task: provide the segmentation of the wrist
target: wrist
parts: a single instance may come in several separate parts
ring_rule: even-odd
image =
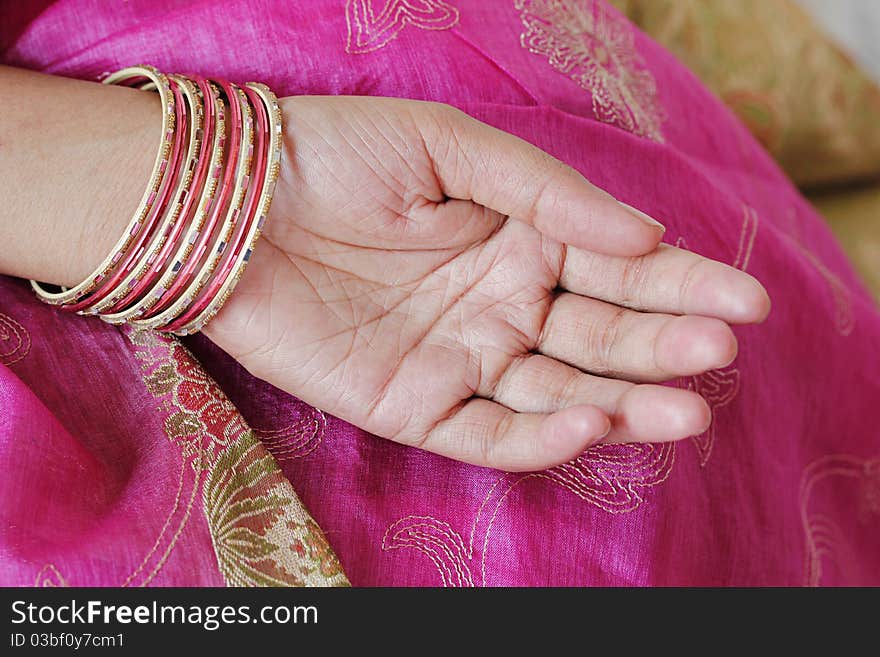
[[[0,86],[7,84],[16,91],[7,95],[13,98],[11,111],[2,123],[0,139],[7,151],[0,160],[0,175],[16,193],[4,199],[6,215],[0,223],[0,238],[7,247],[0,254],[0,273],[70,286],[83,280],[109,251],[124,230],[144,192],[160,139],[160,109],[155,94],[3,68],[0,72]],[[58,121],[59,106],[63,107],[64,121]],[[47,102],[47,99],[62,98],[62,103]]]
[[[54,273],[61,284],[73,287],[87,277],[110,251],[126,229],[145,191],[160,142],[161,110],[157,95],[115,87],[106,87],[114,92],[114,103],[105,102],[99,112],[104,116],[99,120],[95,117],[97,125],[86,125],[88,139],[79,144],[72,143],[70,157],[81,157],[83,165],[79,172],[68,180],[68,202],[64,212],[56,216],[50,228],[54,235],[43,263],[48,273]]]

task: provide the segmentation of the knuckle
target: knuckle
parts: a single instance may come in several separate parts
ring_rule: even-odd
[[[626,310],[622,308],[617,308],[605,324],[595,324],[589,333],[587,348],[596,364],[596,368],[602,372],[609,372],[613,370],[616,359],[615,355],[620,341]]]
[[[556,388],[549,392],[551,399],[551,409],[558,410],[567,407],[576,399],[577,388],[581,379],[581,373],[576,370],[569,372],[564,381]]]
[[[560,201],[558,190],[553,184],[552,177],[548,175],[536,176],[531,196],[531,201],[525,211],[525,216],[520,218],[540,228],[544,219],[549,219],[556,216]]]
[[[624,262],[618,284],[618,295],[620,302],[625,304],[640,303],[643,293],[652,275],[654,255],[627,258]]]
[[[695,283],[701,276],[705,266],[710,261],[703,258],[698,258],[689,264],[685,270],[678,291],[678,304],[680,309],[685,309],[688,304],[688,300]]]
[[[477,440],[479,444],[479,450],[483,463],[487,465],[498,465],[501,463],[496,463],[498,456],[498,448],[500,443],[509,439],[509,434],[512,429],[514,415],[511,413],[506,413],[500,417],[498,421],[490,425],[485,424],[481,426]]]

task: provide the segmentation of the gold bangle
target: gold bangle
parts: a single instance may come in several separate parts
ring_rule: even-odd
[[[268,121],[269,145],[266,153],[267,165],[260,197],[253,220],[245,238],[245,244],[238,255],[230,273],[206,308],[191,321],[173,332],[178,335],[186,335],[200,331],[219,311],[233,291],[241,277],[251,257],[269,211],[279,173],[282,148],[282,120],[280,108],[275,94],[264,84],[251,82],[247,84],[264,103]]]
[[[188,260],[194,249],[194,244],[204,224],[218,188],[220,174],[224,162],[226,134],[226,112],[225,105],[221,100],[216,86],[209,81],[202,80],[202,84],[209,90],[214,110],[214,126],[211,149],[211,157],[207,167],[207,173],[200,190],[193,190],[192,194],[200,194],[199,201],[187,230],[187,234],[172,257],[167,260],[171,263],[165,270],[157,283],[134,305],[123,312],[112,315],[105,315],[101,318],[113,324],[135,320],[149,311],[160,302],[175,280],[180,269]]]
[[[246,190],[243,185],[250,175],[252,160],[254,129],[251,109],[240,89],[235,85],[230,85],[235,94],[241,110],[243,126],[238,158],[236,163],[235,186],[219,234],[214,238],[213,251],[202,265],[198,273],[180,297],[170,306],[154,317],[132,320],[133,324],[147,328],[159,328],[172,322],[186,310],[211,278],[234,231],[245,197]],[[196,253],[191,257],[202,258],[202,253]]]
[[[104,279],[111,274],[135,237],[143,227],[143,223],[157,196],[163,180],[168,170],[168,158],[175,135],[175,108],[174,100],[167,77],[151,66],[136,66],[123,69],[102,80],[103,84],[115,84],[133,79],[146,78],[156,87],[160,96],[163,109],[162,118],[162,137],[160,146],[146,190],[125,232],[108,255],[88,277],[72,288],[63,288],[58,293],[45,290],[40,283],[32,280],[31,285],[39,298],[52,305],[60,305],[78,301],[97,288]]]
[[[176,75],[169,75],[170,80],[177,84],[190,108],[187,151],[181,158],[181,163],[187,163],[180,176],[162,222],[156,230],[155,237],[132,270],[118,285],[113,294],[86,310],[78,313],[92,315],[102,313],[101,319],[114,324],[122,323],[126,317],[119,318],[119,315],[131,315],[127,309],[112,315],[103,312],[114,306],[129,293],[130,289],[135,286],[154,264],[167,240],[171,231],[179,219],[184,220],[180,215],[184,200],[192,185],[200,148],[203,123],[203,109],[199,91],[191,81]]]

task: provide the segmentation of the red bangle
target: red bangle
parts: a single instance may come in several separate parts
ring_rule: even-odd
[[[197,134],[191,137],[191,147],[183,183],[176,196],[168,230],[159,249],[136,285],[125,295],[111,306],[102,308],[99,303],[96,309],[102,312],[102,319],[110,323],[121,323],[131,317],[139,316],[158,300],[155,294],[143,296],[145,291],[154,288],[173,249],[179,248],[179,237],[190,222],[192,209],[202,193],[211,161],[209,155],[213,153],[216,116],[214,91],[203,78],[199,80],[197,85],[188,79],[180,77],[180,83],[184,85],[185,96],[190,104],[190,110],[194,113],[191,128],[195,128]],[[197,153],[192,152],[194,144],[199,144]],[[173,82],[179,76],[170,76]],[[131,305],[136,299],[140,301]]]
[[[247,200],[240,215],[240,220],[234,236],[231,241],[231,248],[227,248],[218,270],[210,282],[184,313],[162,329],[174,333],[189,324],[205,310],[226,280],[239,255],[247,245],[246,237],[255,219],[255,213],[265,180],[266,160],[266,152],[268,148],[268,122],[266,112],[261,101],[254,91],[246,86],[243,90],[250,101],[251,107],[256,117],[256,125],[253,156],[255,163],[253,171],[242,182],[242,186],[248,193]]]
[[[281,152],[281,115],[277,99],[265,85],[250,82],[244,89],[228,82],[174,75],[167,77],[149,66],[126,68],[105,78],[105,83],[158,91],[162,99],[162,142],[147,189],[126,230],[110,254],[86,280],[73,288],[52,293],[33,280],[32,285],[41,300],[81,314],[97,314],[105,321],[116,324],[127,321],[143,327],[187,334],[198,330],[214,316],[234,289],[252,254],[265,221],[279,171]]]
[[[260,170],[264,173],[259,179],[259,201],[235,260],[220,286],[213,295],[209,295],[209,305],[188,324],[175,329],[177,335],[184,335],[199,331],[215,316],[233,291],[241,277],[250,259],[268,214],[280,168],[280,163],[282,148],[282,118],[277,99],[268,87],[259,83],[248,83],[247,88],[255,93],[248,93],[260,113],[265,107],[264,120],[268,118],[268,141],[265,158],[259,158],[264,163]]]
[[[183,95],[177,83],[170,79],[171,90],[174,95],[176,130],[167,172],[152,208],[141,228],[134,236],[134,240],[112,274],[98,285],[96,290],[80,301],[63,306],[63,310],[88,314],[95,314],[94,306],[115,291],[120,281],[130,273],[147,247],[150,238],[154,236],[155,231],[164,212],[181,171],[180,162],[183,154],[184,128],[184,107]]]
[[[200,232],[190,233],[189,240],[193,245],[193,253],[179,271],[176,278],[161,301],[135,323],[150,328],[158,327],[172,320],[184,310],[206,281],[205,270],[209,267],[210,257],[199,272],[199,279],[195,280],[198,266],[207,250],[209,242],[213,236],[219,220],[234,192],[233,183],[242,158],[241,147],[245,139],[250,140],[242,120],[243,114],[237,87],[224,80],[217,80],[229,102],[230,114],[230,131],[228,157],[220,193],[215,200],[207,223]],[[219,171],[215,170],[211,175],[219,175]],[[207,275],[214,269],[209,268]]]

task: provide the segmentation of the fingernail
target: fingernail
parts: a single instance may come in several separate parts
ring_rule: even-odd
[[[602,433],[594,439],[594,440],[591,444],[595,445],[601,442],[610,433],[612,426],[611,420],[606,417],[606,427]]]
[[[617,202],[621,205],[637,218],[652,227],[659,227],[664,232],[666,231],[666,227],[662,224],[650,216],[634,207],[620,201]]]

